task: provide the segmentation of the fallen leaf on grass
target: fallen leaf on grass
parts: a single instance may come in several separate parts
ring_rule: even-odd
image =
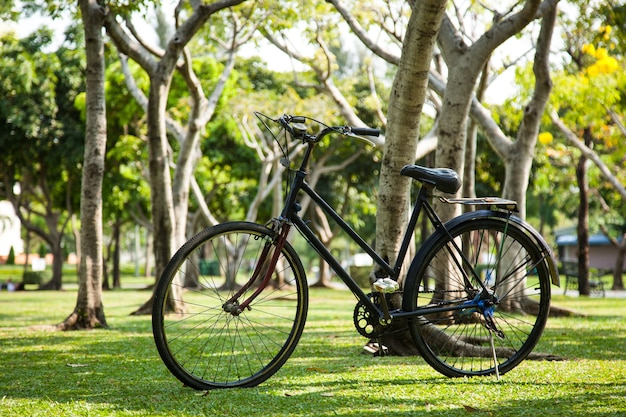
[[[462,406],[464,407],[466,411],[471,412],[479,412],[480,410],[470,406],[464,405]]]
[[[305,369],[307,370],[306,371],[312,372],[325,373],[329,373],[329,371],[325,369],[317,367],[309,367]]]

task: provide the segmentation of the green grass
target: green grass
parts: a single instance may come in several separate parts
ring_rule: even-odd
[[[450,379],[440,376],[419,358],[374,358],[360,354],[364,341],[352,327],[353,296],[342,291],[313,290],[308,322],[302,339],[293,356],[277,374],[257,388],[198,392],[184,387],[168,372],[158,356],[152,340],[150,318],[128,315],[149,297],[148,291],[119,290],[104,293],[105,311],[110,329],[81,332],[49,332],[32,326],[59,323],[72,311],[76,298],[75,291],[0,293],[0,415],[7,416],[298,416],[410,416],[418,415],[475,416],[611,416],[626,415],[626,299],[580,299],[555,296],[553,304],[586,313],[586,317],[551,319],[537,350],[561,356],[567,360],[554,362],[526,361],[498,381],[494,378]]]

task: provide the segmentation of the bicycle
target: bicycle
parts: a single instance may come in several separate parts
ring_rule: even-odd
[[[560,284],[551,250],[538,232],[513,214],[517,207],[515,202],[498,198],[458,199],[440,197],[442,202],[450,204],[472,204],[480,208],[443,223],[430,203],[434,189],[453,195],[462,186],[458,175],[450,169],[407,165],[399,173],[421,183],[397,259],[392,266],[380,257],[305,180],[313,149],[325,137],[332,134],[361,138],[380,134],[377,129],[343,126],[329,126],[309,117],[284,115],[275,119],[255,113],[271,133],[268,123],[276,123],[285,135],[302,141],[305,146],[298,169],[292,171],[293,177],[280,215],[264,225],[246,222],[228,222],[204,229],[184,244],[171,259],[157,284],[154,297],[153,330],[156,347],[168,370],[187,386],[200,390],[219,388],[256,386],[276,373],[293,352],[302,334],[308,308],[308,287],[304,268],[298,254],[288,240],[289,231],[294,226],[335,272],[357,298],[353,321],[359,334],[374,340],[391,331],[394,322],[409,330],[413,341],[425,361],[444,376],[455,377],[504,374],[518,365],[533,350],[544,328],[549,312],[551,284]],[[300,215],[301,207],[297,197],[305,193],[365,251],[386,275],[373,283],[373,292],[366,294],[318,238]],[[422,244],[411,262],[401,292],[397,283],[419,216],[423,211],[435,230]],[[183,305],[183,311],[168,313],[173,298]],[[311,135],[305,122],[320,123],[320,131]],[[197,282],[180,297],[185,280]],[[402,297],[401,305],[396,308],[392,299],[398,295]]]

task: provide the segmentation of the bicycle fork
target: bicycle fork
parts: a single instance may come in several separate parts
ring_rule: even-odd
[[[235,294],[222,305],[224,311],[238,317],[245,309],[251,310],[250,305],[262,291],[266,288],[270,281],[275,269],[290,230],[291,225],[286,222],[282,224],[281,232],[274,240],[266,242],[260,255],[258,261],[250,278]],[[264,273],[265,274],[258,288],[244,301],[240,304],[239,299],[254,283]]]

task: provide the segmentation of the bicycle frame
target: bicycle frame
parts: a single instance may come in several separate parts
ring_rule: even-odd
[[[283,115],[275,119],[256,113],[282,151],[281,165],[289,169],[288,190],[281,213],[264,224],[234,221],[206,228],[187,241],[171,258],[156,285],[152,327],[157,350],[167,367],[184,385],[199,389],[251,387],[263,382],[276,373],[294,351],[303,333],[310,299],[302,255],[288,241],[291,230],[295,227],[358,299],[353,314],[354,325],[359,334],[378,344],[377,356],[386,354],[387,335],[406,330],[425,361],[441,374],[451,377],[463,377],[507,373],[526,358],[538,342],[549,314],[551,283],[558,285],[558,276],[550,248],[536,230],[513,214],[517,207],[515,202],[495,197],[469,198],[438,198],[442,203],[472,206],[476,208],[443,223],[430,200],[437,194],[455,194],[462,186],[458,173],[446,168],[430,168],[412,164],[404,166],[399,174],[420,186],[398,249],[397,258],[393,262],[377,253],[306,180],[315,145],[328,134],[365,138],[379,136],[378,129],[348,126],[331,126],[306,116]],[[375,274],[371,292],[361,288],[339,261],[317,236],[301,205],[302,198],[316,206],[373,260]],[[414,255],[410,254],[419,218],[423,214],[435,228]],[[289,157],[292,140],[302,140],[304,151],[298,167],[291,168]],[[199,280],[184,298],[175,294],[184,287],[180,277],[186,274]],[[181,304],[183,314],[168,314],[168,303],[174,295]],[[267,121],[278,123],[285,134],[284,146]],[[309,130],[307,120],[320,124]],[[398,279],[404,280],[404,289],[399,288]]]
[[[432,187],[428,184],[423,184],[418,194],[403,238],[398,256],[393,266],[383,259],[319,194],[306,183],[305,179],[307,175],[306,168],[315,144],[309,142],[299,169],[297,170],[279,220],[286,221],[293,224],[300,233],[329,265],[338,276],[348,287],[359,301],[363,303],[372,311],[382,316],[382,311],[375,305],[351,276],[319,239],[314,232],[298,214],[301,208],[296,198],[301,190],[307,195],[348,234],[353,241],[357,243],[388,276],[397,281],[403,264],[410,245],[412,236],[421,213],[423,209],[434,228],[443,227],[443,223],[428,201]],[[450,311],[451,307],[425,307],[417,312],[406,312],[399,310],[394,310],[390,318],[411,317],[423,314]],[[475,307],[478,303],[469,301],[467,305],[457,307],[461,309]]]

